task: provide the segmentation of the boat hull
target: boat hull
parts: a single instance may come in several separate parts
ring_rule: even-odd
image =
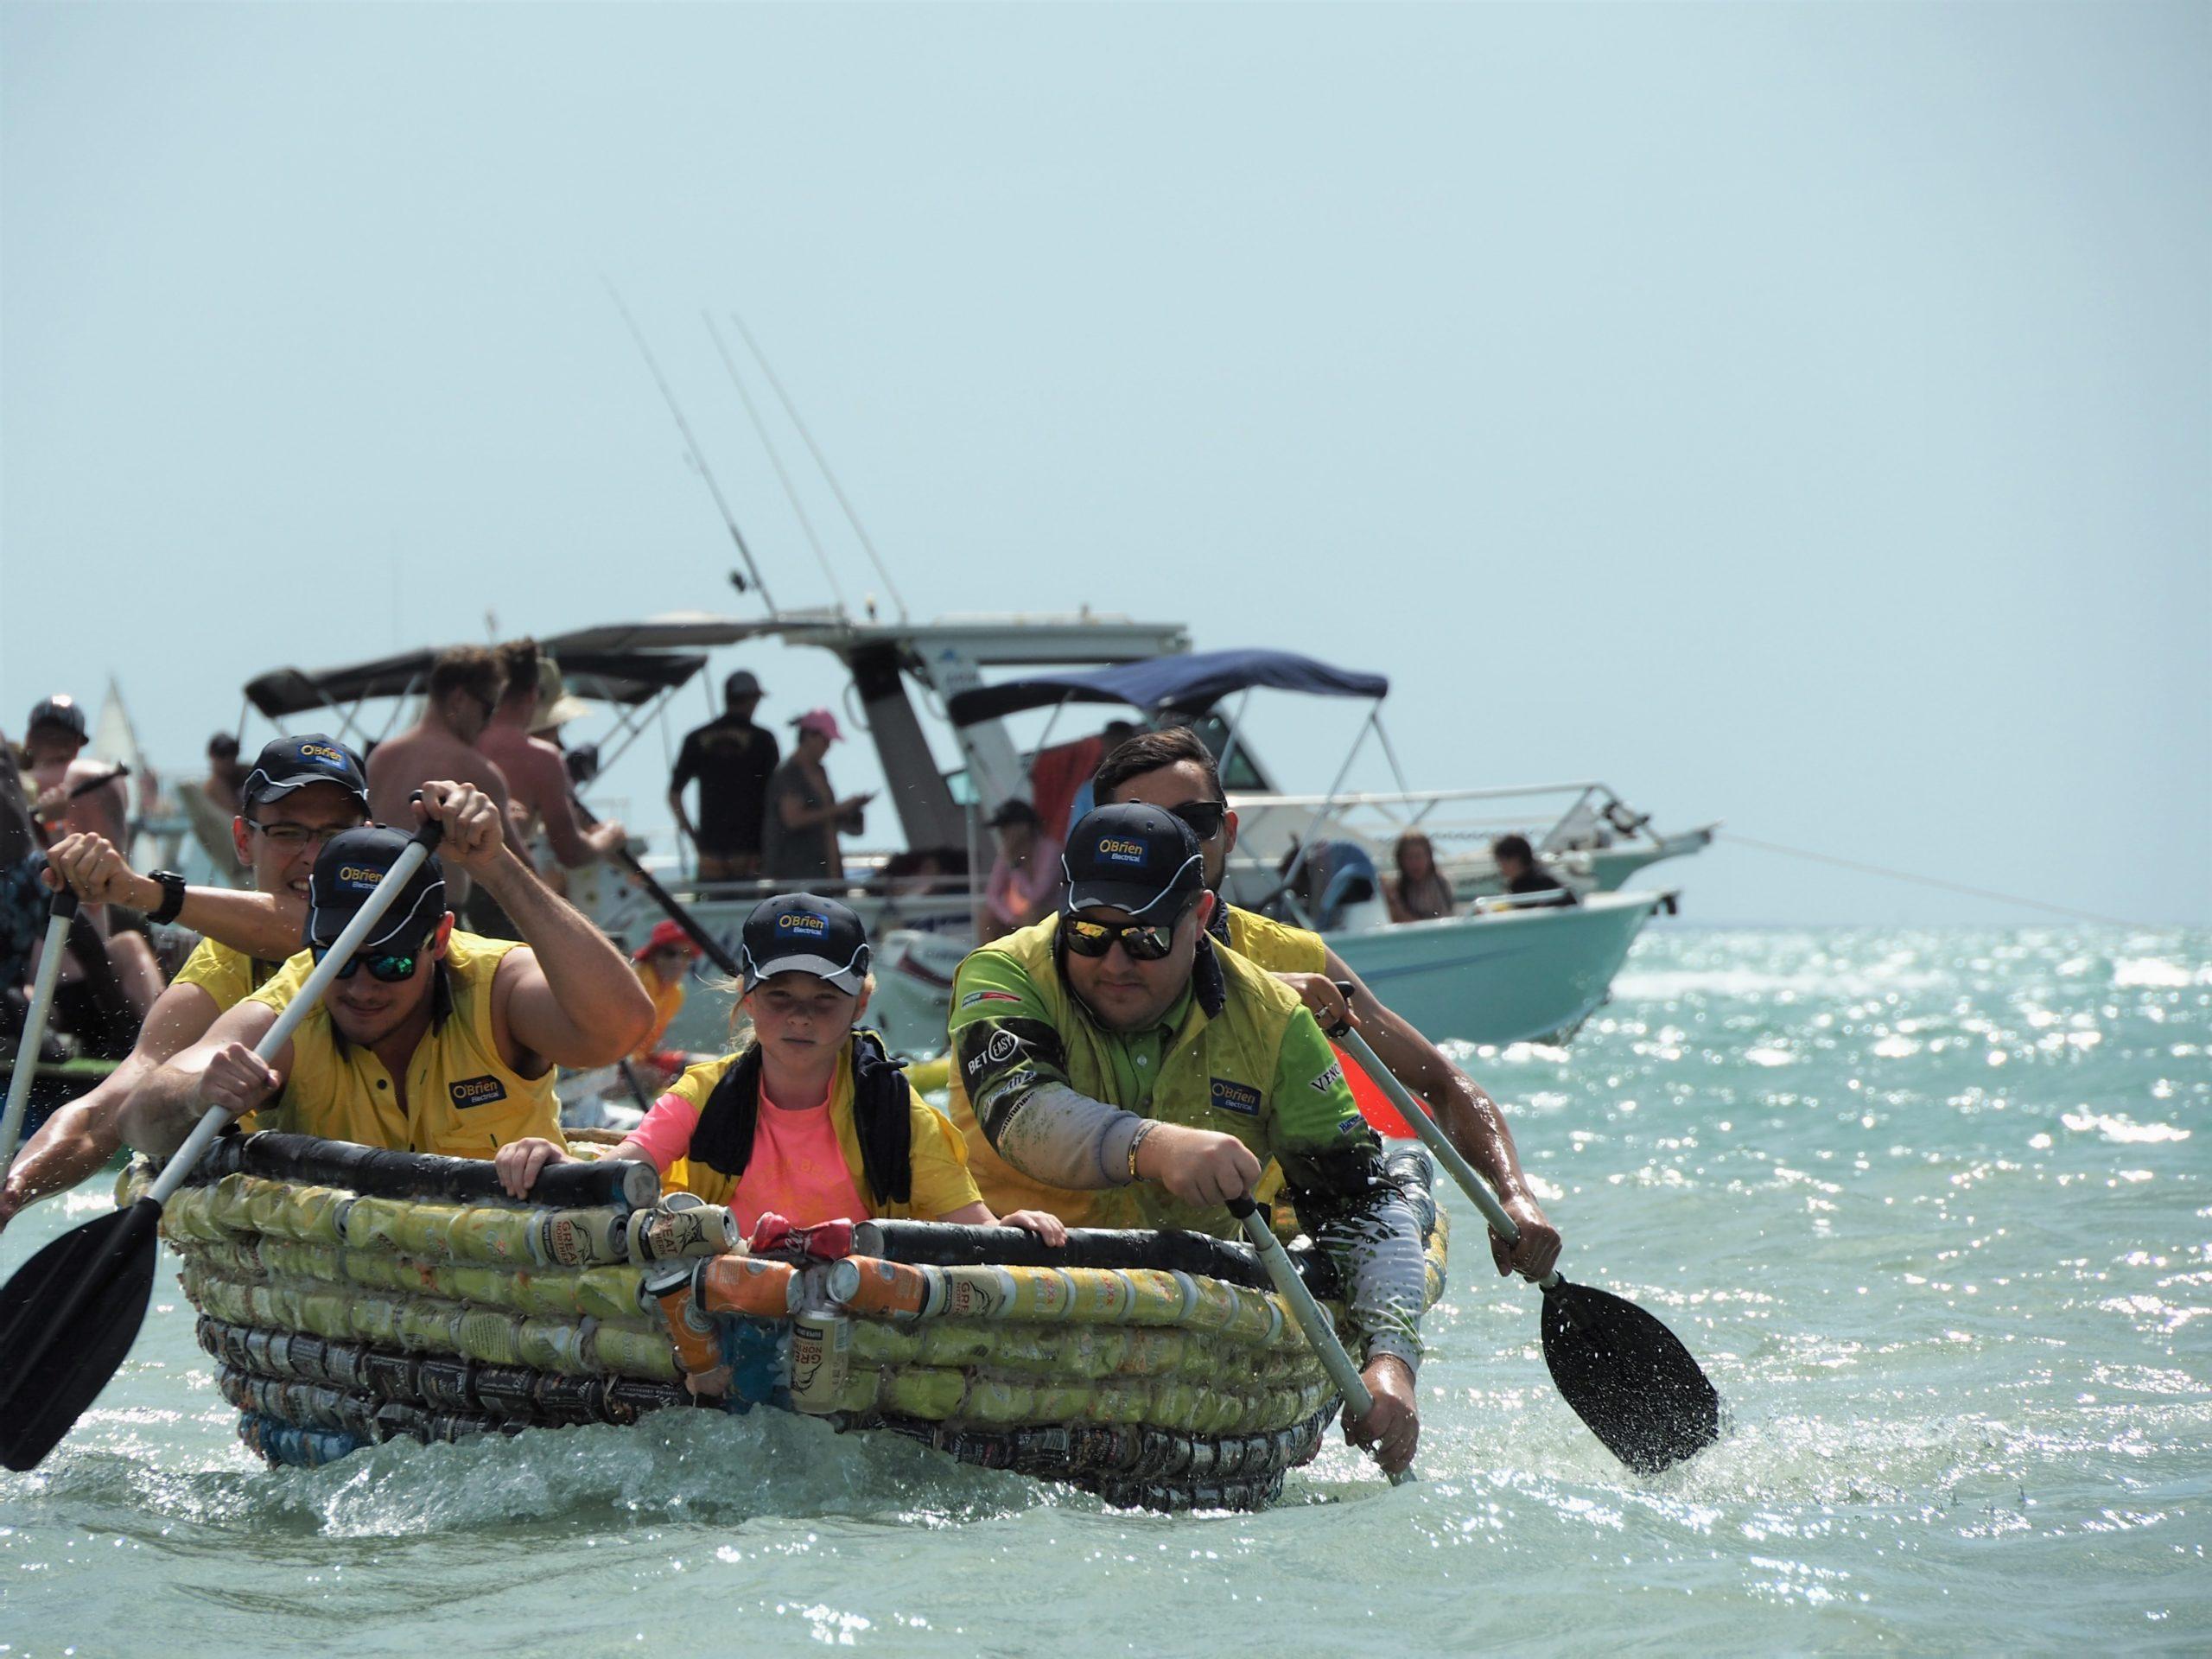
[[[1433,1039],[1453,1039],[1484,1046],[1566,1037],[1605,1000],[1609,987],[1645,922],[1667,902],[1667,894],[1639,893],[1593,894],[1580,906],[1470,916],[1329,936],[1331,946],[1382,1001]]]

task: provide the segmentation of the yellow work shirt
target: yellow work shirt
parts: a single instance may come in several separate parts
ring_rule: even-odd
[[[524,1077],[502,1060],[493,1027],[493,982],[500,962],[520,944],[454,931],[442,963],[453,996],[450,1013],[423,1034],[408,1064],[404,1108],[385,1065],[366,1046],[345,1041],[332,1026],[327,1003],[319,1003],[292,1033],[292,1067],[279,1100],[259,1115],[261,1127],[392,1149],[487,1159],[503,1144],[536,1135],[563,1145],[553,1067],[537,1077]],[[311,954],[302,951],[250,999],[281,1012],[313,969]]]
[[[1230,949],[1270,974],[1325,972],[1327,949],[1319,933],[1287,925],[1262,915],[1231,906],[1226,909]]]
[[[847,1039],[829,1096],[829,1109],[848,1173],[870,1218],[936,1220],[982,1200],[969,1169],[963,1141],[950,1122],[909,1087],[910,1201],[904,1205],[885,1201],[871,1189],[865,1173],[855,1118],[852,1057],[854,1039]],[[670,1166],[663,1185],[690,1192],[711,1203],[727,1203],[736,1181],[708,1165],[684,1159]],[[715,1085],[741,1056],[730,1053],[689,1068],[660,1099],[674,1095],[701,1114]]]
[[[280,972],[281,964],[262,961],[211,938],[203,938],[175,974],[171,984],[197,986],[214,1001],[219,1013],[226,1012]]]

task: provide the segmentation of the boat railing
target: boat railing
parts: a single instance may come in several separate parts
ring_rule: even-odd
[[[1370,842],[1385,852],[1400,835],[1418,830],[1437,843],[1476,842],[1484,853],[1489,841],[1507,831],[1525,834],[1539,853],[1547,855],[1636,839],[1660,842],[1647,814],[1634,811],[1617,791],[1600,779],[1558,783],[1427,791],[1339,791],[1332,794],[1231,793],[1230,804],[1239,814],[1243,840],[1285,852],[1294,834],[1304,842],[1333,833]],[[1511,810],[1478,811],[1478,806],[1522,803]],[[1283,818],[1303,817],[1303,827],[1284,825]]]

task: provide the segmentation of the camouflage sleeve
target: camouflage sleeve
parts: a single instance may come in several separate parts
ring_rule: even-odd
[[[1068,1075],[1065,1046],[1026,971],[1004,954],[986,949],[969,954],[956,975],[949,1033],[960,1079],[986,1140],[1007,1163],[1036,1180],[1076,1190],[1128,1184],[1128,1147],[1145,1120],[1075,1090]]]
[[[1300,1009],[1285,1036],[1272,1095],[1274,1150],[1301,1226],[1337,1264],[1349,1289],[1347,1312],[1365,1338],[1365,1357],[1390,1353],[1416,1369],[1421,1353],[1419,1323],[1425,1300],[1426,1271],[1419,1224],[1403,1194],[1384,1170],[1380,1141],[1358,1112],[1337,1056],[1310,1014]]]

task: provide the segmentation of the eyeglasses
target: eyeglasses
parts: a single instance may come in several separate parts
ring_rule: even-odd
[[[1203,842],[1213,839],[1223,830],[1228,809],[1224,802],[1200,800],[1183,804],[1169,810],[1173,815],[1191,829],[1198,840]]]
[[[420,957],[419,950],[406,953],[356,954],[338,971],[336,977],[340,980],[352,978],[357,970],[365,968],[372,978],[385,983],[403,983],[414,976]],[[318,944],[309,947],[313,959],[318,965],[323,961],[331,946]]]
[[[312,846],[319,848],[346,830],[359,826],[355,823],[316,827],[286,822],[265,823],[248,819],[249,827],[263,835],[271,844],[289,851],[296,851]]]
[[[1070,915],[1062,921],[1062,934],[1071,952],[1090,958],[1103,958],[1117,941],[1134,961],[1158,961],[1170,955],[1177,921],[1166,924],[1106,924]]]

